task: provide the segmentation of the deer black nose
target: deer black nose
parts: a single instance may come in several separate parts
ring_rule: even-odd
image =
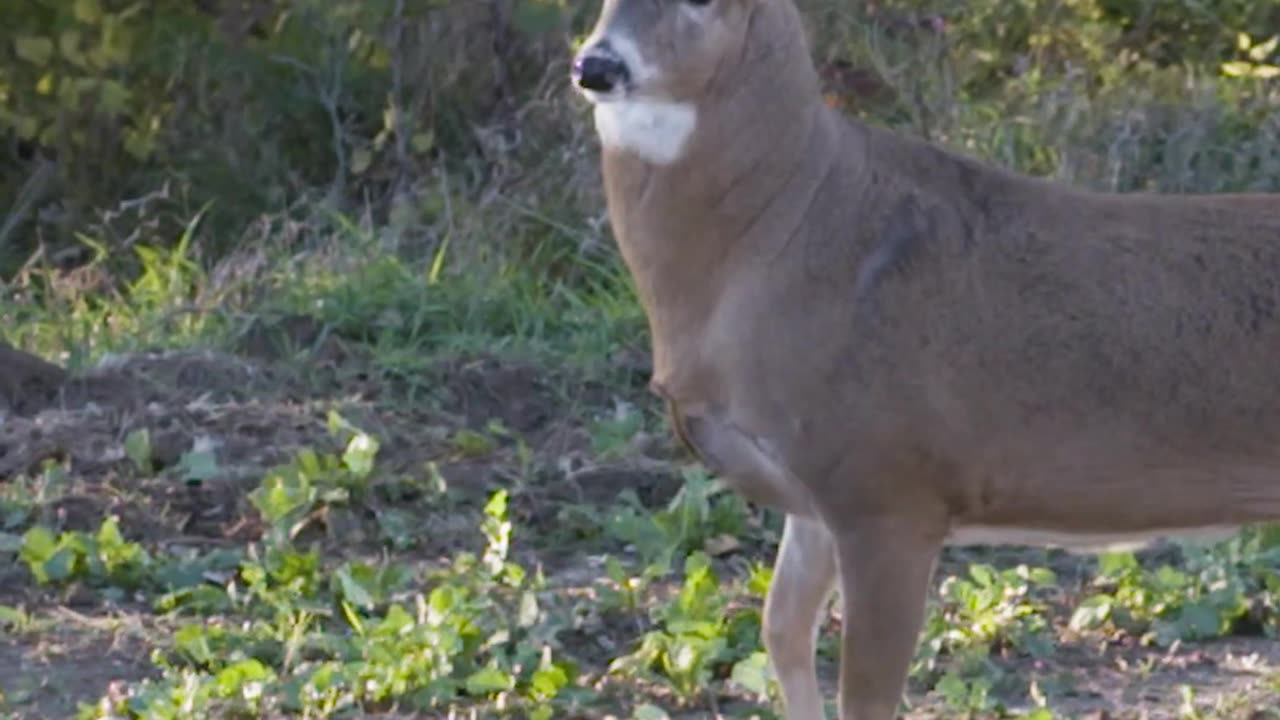
[[[610,92],[630,78],[625,62],[609,53],[590,52],[576,59],[573,69],[577,84],[584,89],[605,93]]]

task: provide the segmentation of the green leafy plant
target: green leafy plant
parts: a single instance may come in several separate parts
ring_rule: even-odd
[[[674,600],[653,609],[652,619],[657,627],[643,636],[634,651],[613,661],[608,670],[612,673],[636,673],[666,680],[683,700],[691,700],[700,696],[713,678],[723,677],[745,661],[738,673],[739,680],[748,682],[758,689],[760,684],[752,671],[758,662],[760,619],[758,610],[746,608],[730,610],[730,596],[724,592],[706,554],[699,551],[690,554],[685,560],[683,585]]]
[[[376,439],[355,427],[335,413],[329,415],[330,432],[341,440],[346,440],[343,455],[321,454],[309,448],[301,449],[291,462],[268,473],[259,487],[248,496],[269,526],[277,544],[293,538],[309,523],[315,510],[320,506],[345,505],[362,499],[367,495],[369,478],[373,470],[379,443]]]
[[[748,508],[741,496],[714,480],[700,468],[685,468],[680,489],[662,510],[651,512],[640,503],[633,492],[625,489],[620,495],[620,502],[605,519],[606,532],[619,540],[634,546],[644,564],[654,564],[667,569],[676,555],[706,549],[708,542],[721,536],[739,537],[747,528]]]
[[[1231,61],[1222,64],[1221,69],[1223,74],[1230,77],[1265,80],[1280,77],[1280,65],[1266,62],[1276,55],[1277,48],[1280,47],[1280,34],[1262,42],[1256,42],[1246,33],[1239,33],[1237,45],[1239,50],[1248,59]]]
[[[1050,569],[1023,565],[1001,571],[981,562],[969,565],[969,578],[949,576],[940,587],[940,609],[930,622],[930,628],[946,627],[936,637],[942,641],[940,647],[954,649],[974,646],[996,651],[1005,647],[1037,657],[1043,657],[1053,650],[1048,638],[1047,604],[1042,591],[1052,588],[1057,579]]]
[[[149,476],[153,471],[151,439],[148,429],[142,428],[130,432],[125,438],[124,443],[125,453],[139,473]]]
[[[1166,564],[1152,569],[1143,567],[1132,553],[1115,553],[1102,555],[1093,585],[1103,590],[1082,600],[1071,619],[1071,627],[1078,630],[1106,627],[1137,633],[1163,646],[1182,640],[1200,640],[1229,634],[1249,610],[1248,595],[1261,583],[1265,598],[1273,597],[1278,583],[1266,580],[1271,574],[1264,568],[1273,567],[1279,556],[1272,532],[1256,531],[1254,537],[1241,537],[1215,548],[1185,549],[1188,561],[1185,569]]]
[[[58,584],[76,581],[83,581],[100,586],[110,585],[122,589],[133,589],[141,586],[147,578],[147,573],[153,562],[146,550],[136,543],[126,541],[120,533],[118,519],[113,515],[105,519],[96,533],[90,534],[77,531],[67,531],[57,535],[43,526],[32,527],[24,535],[20,556],[39,584]]]

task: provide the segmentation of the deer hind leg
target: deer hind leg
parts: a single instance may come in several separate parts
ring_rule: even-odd
[[[824,701],[817,681],[815,658],[817,633],[826,603],[835,587],[836,564],[832,538],[820,521],[787,514],[784,530],[764,608],[763,628],[764,642],[782,693],[784,716],[789,720],[824,720]]]
[[[893,720],[901,700],[924,618],[929,585],[946,530],[935,528],[915,517],[895,515],[846,518],[833,539],[836,549],[843,606],[839,692],[840,720]]]

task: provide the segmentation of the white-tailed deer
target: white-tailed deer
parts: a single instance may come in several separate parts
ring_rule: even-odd
[[[651,388],[668,402],[675,431],[706,465],[747,497],[788,514],[765,611],[764,637],[790,720],[823,718],[814,660],[815,624],[836,584],[843,604],[839,706],[841,720],[889,720],[899,707],[939,549],[946,543],[1016,543],[1092,547],[1280,519],[1280,195],[1171,196],[1093,193],[1009,172],[842,116],[822,103],[806,34],[792,0],[605,0],[597,26],[573,63],[573,82],[594,105],[611,224],[650,324],[654,369]]]

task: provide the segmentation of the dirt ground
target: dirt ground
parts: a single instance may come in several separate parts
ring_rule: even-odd
[[[613,463],[596,458],[582,417],[610,406],[616,393],[642,395],[645,367],[633,359],[623,371],[636,375],[634,386],[619,390],[552,377],[534,367],[477,357],[441,363],[422,390],[385,384],[358,370],[348,348],[331,347],[310,355],[303,371],[276,353],[246,345],[238,355],[202,350],[145,353],[108,358],[88,372],[72,376],[60,368],[0,343],[0,483],[61,467],[60,486],[36,511],[42,521],[61,529],[94,530],[108,513],[118,515],[126,536],[155,546],[244,544],[264,531],[246,497],[265,472],[305,446],[335,449],[326,424],[331,408],[383,441],[378,464],[386,474],[419,469],[429,461],[441,463],[462,505],[481,503],[492,489],[509,485],[513,469],[522,462],[517,444],[502,444],[474,458],[451,452],[448,439],[458,428],[482,428],[495,419],[527,443],[539,482],[525,484],[513,507],[513,521],[528,534],[564,522],[556,509],[565,502],[608,505],[622,488],[632,488],[647,502],[662,502],[676,491],[679,481],[663,467],[676,450],[661,434],[633,437],[631,457]],[[1018,675],[1055,689],[1053,708],[1074,718],[1186,718],[1179,686],[1191,685],[1200,704],[1251,708],[1208,717],[1267,718],[1257,708],[1275,704],[1263,678],[1280,669],[1280,643],[1258,638],[1237,638],[1162,651],[1115,643],[1097,648],[1065,644],[1048,661],[997,661]],[[0,686],[10,706],[0,705],[0,718],[71,718],[76,703],[95,700],[119,683],[151,673],[146,638],[157,622],[141,603],[109,603],[71,591],[55,596],[33,587],[17,567],[0,565],[0,602],[51,618],[47,632],[0,639]],[[431,530],[412,553],[429,563],[475,541],[475,517],[450,510],[420,518]],[[598,549],[569,545],[561,552],[540,551],[536,558],[565,590],[584,582]],[[145,428],[151,437],[153,473],[134,473],[123,445],[130,433]],[[183,456],[194,448],[214,451],[218,472],[198,482],[184,482]],[[330,518],[321,525],[336,549],[361,544],[363,525]],[[945,717],[937,700],[916,694],[911,718]],[[960,573],[969,554],[948,551],[943,571]],[[741,551],[767,561],[766,548],[747,544]],[[582,651],[607,663],[609,645]],[[672,717],[713,717],[708,710]],[[823,671],[831,694],[832,668]]]

